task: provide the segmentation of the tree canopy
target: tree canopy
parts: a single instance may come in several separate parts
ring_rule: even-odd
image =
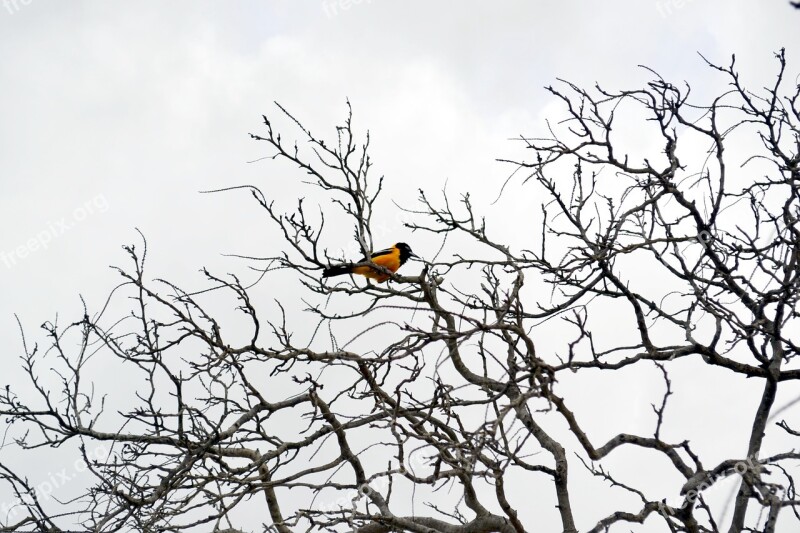
[[[73,445],[94,481],[70,502],[56,501],[25,477],[23,466],[0,463],[0,476],[15,495],[14,505],[5,509],[0,531],[232,531],[485,532],[524,533],[555,524],[564,532],[591,531],[776,531],[800,520],[793,476],[800,428],[777,403],[780,391],[797,391],[800,252],[800,90],[780,51],[772,85],[752,90],[734,65],[706,64],[727,82],[727,90],[707,98],[649,71],[651,81],[633,90],[587,89],[563,80],[546,89],[563,113],[538,137],[519,137],[525,157],[502,159],[514,172],[498,190],[529,202],[531,215],[514,234],[493,230],[493,220],[482,215],[483,199],[420,190],[416,206],[397,206],[382,194],[385,179],[374,174],[369,138],[354,129],[351,112],[332,138],[318,137],[279,104],[275,112],[292,126],[281,132],[270,115],[252,138],[263,145],[269,158],[290,164],[311,191],[288,212],[281,209],[276,185],[220,190],[249,193],[281,237],[268,256],[245,258],[259,277],[255,284],[204,270],[208,285],[198,292],[148,275],[146,242],[125,248],[129,260],[106,304],[65,325],[46,322],[44,350],[22,333],[27,382],[8,384],[0,394],[0,411],[8,423],[7,437],[26,449]],[[740,454],[726,455],[695,444],[704,421],[673,415],[672,403],[687,376],[703,376],[698,403],[718,394],[716,387],[758,387],[751,411],[739,414]],[[407,265],[382,285],[353,277],[321,278],[323,268],[360,257],[387,244],[375,231],[376,219],[388,212],[433,253]],[[572,384],[583,377],[615,385],[628,402],[646,405],[648,431],[628,432],[633,422],[604,408],[602,393],[589,398]],[[288,280],[297,285],[293,302],[268,301],[269,291]],[[642,397],[639,381],[655,374],[660,388]],[[619,465],[653,474],[645,483]],[[732,502],[717,488],[735,480]],[[123,385],[101,376],[125,377]]]

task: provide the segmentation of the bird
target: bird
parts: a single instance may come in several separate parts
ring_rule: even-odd
[[[376,252],[370,254],[371,262],[385,268],[394,274],[409,258],[418,258],[420,257],[413,253],[409,245],[403,242],[399,242],[386,249]],[[367,263],[366,256],[356,264],[343,264],[331,266],[323,270],[322,277],[325,278],[347,274],[358,274],[377,281],[379,283],[386,281],[392,277],[388,273],[380,271],[368,265],[364,265],[360,263]]]

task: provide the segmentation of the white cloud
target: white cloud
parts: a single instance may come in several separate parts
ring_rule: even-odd
[[[269,162],[245,163],[264,155],[263,147],[245,135],[259,130],[261,112],[275,112],[271,101],[278,100],[319,135],[329,135],[345,115],[345,97],[352,101],[358,130],[372,130],[376,171],[387,176],[387,191],[408,205],[419,186],[438,191],[447,179],[451,192],[472,191],[478,208],[508,216],[489,223],[493,231],[514,230],[531,209],[525,194],[507,196],[495,209],[489,206],[511,169],[493,159],[522,153],[508,138],[541,130],[543,117],[559,118],[558,106],[542,88],[561,76],[585,85],[597,81],[610,88],[630,88],[649,78],[635,65],[646,64],[677,81],[709,78],[696,51],[722,62],[734,50],[755,87],[773,71],[770,53],[785,44],[792,64],[799,65],[798,15],[780,2],[765,4],[695,0],[662,16],[664,2],[510,2],[502,4],[476,1],[452,3],[366,1],[327,17],[321,2],[277,2],[61,3],[34,0],[12,14],[0,9],[0,224],[0,252],[24,244],[43,227],[101,193],[110,206],[101,216],[93,217],[10,270],[0,264],[0,342],[12,352],[20,345],[10,314],[18,311],[28,327],[53,317],[55,311],[76,311],[79,291],[97,305],[116,279],[105,265],[124,261],[118,245],[137,240],[133,228],[140,227],[150,239],[155,275],[200,282],[195,270],[206,263],[225,271],[232,264],[219,252],[264,253],[272,246],[266,220],[245,195],[198,196],[199,190],[251,182],[288,207],[307,190],[297,183],[298,175]],[[584,390],[597,392],[586,401],[591,405],[625,403],[595,382],[587,382]],[[686,412],[696,407],[692,390],[678,393]],[[634,132],[625,132],[632,150],[650,146]],[[628,405],[632,424],[648,422],[637,405]],[[717,419],[719,433],[729,430],[730,416]],[[341,228],[341,240],[349,239],[349,229]],[[436,248],[421,241],[415,248]],[[657,398],[639,398],[645,406]]]

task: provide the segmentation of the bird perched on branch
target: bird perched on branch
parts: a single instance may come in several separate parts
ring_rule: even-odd
[[[419,258],[406,243],[401,242],[394,245],[387,249],[376,252],[370,254],[371,258],[371,262],[388,270],[393,273],[397,271],[409,258]],[[368,278],[373,279],[380,283],[391,278],[389,274],[369,265],[366,258],[362,258],[357,264],[348,264],[334,265],[324,269],[322,276],[324,278],[347,274],[355,274],[362,275]]]

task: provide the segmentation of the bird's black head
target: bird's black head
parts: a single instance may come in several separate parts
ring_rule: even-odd
[[[401,265],[405,263],[410,257],[418,258],[418,256],[412,252],[410,246],[405,243],[400,242],[395,245],[400,252],[400,263]]]

